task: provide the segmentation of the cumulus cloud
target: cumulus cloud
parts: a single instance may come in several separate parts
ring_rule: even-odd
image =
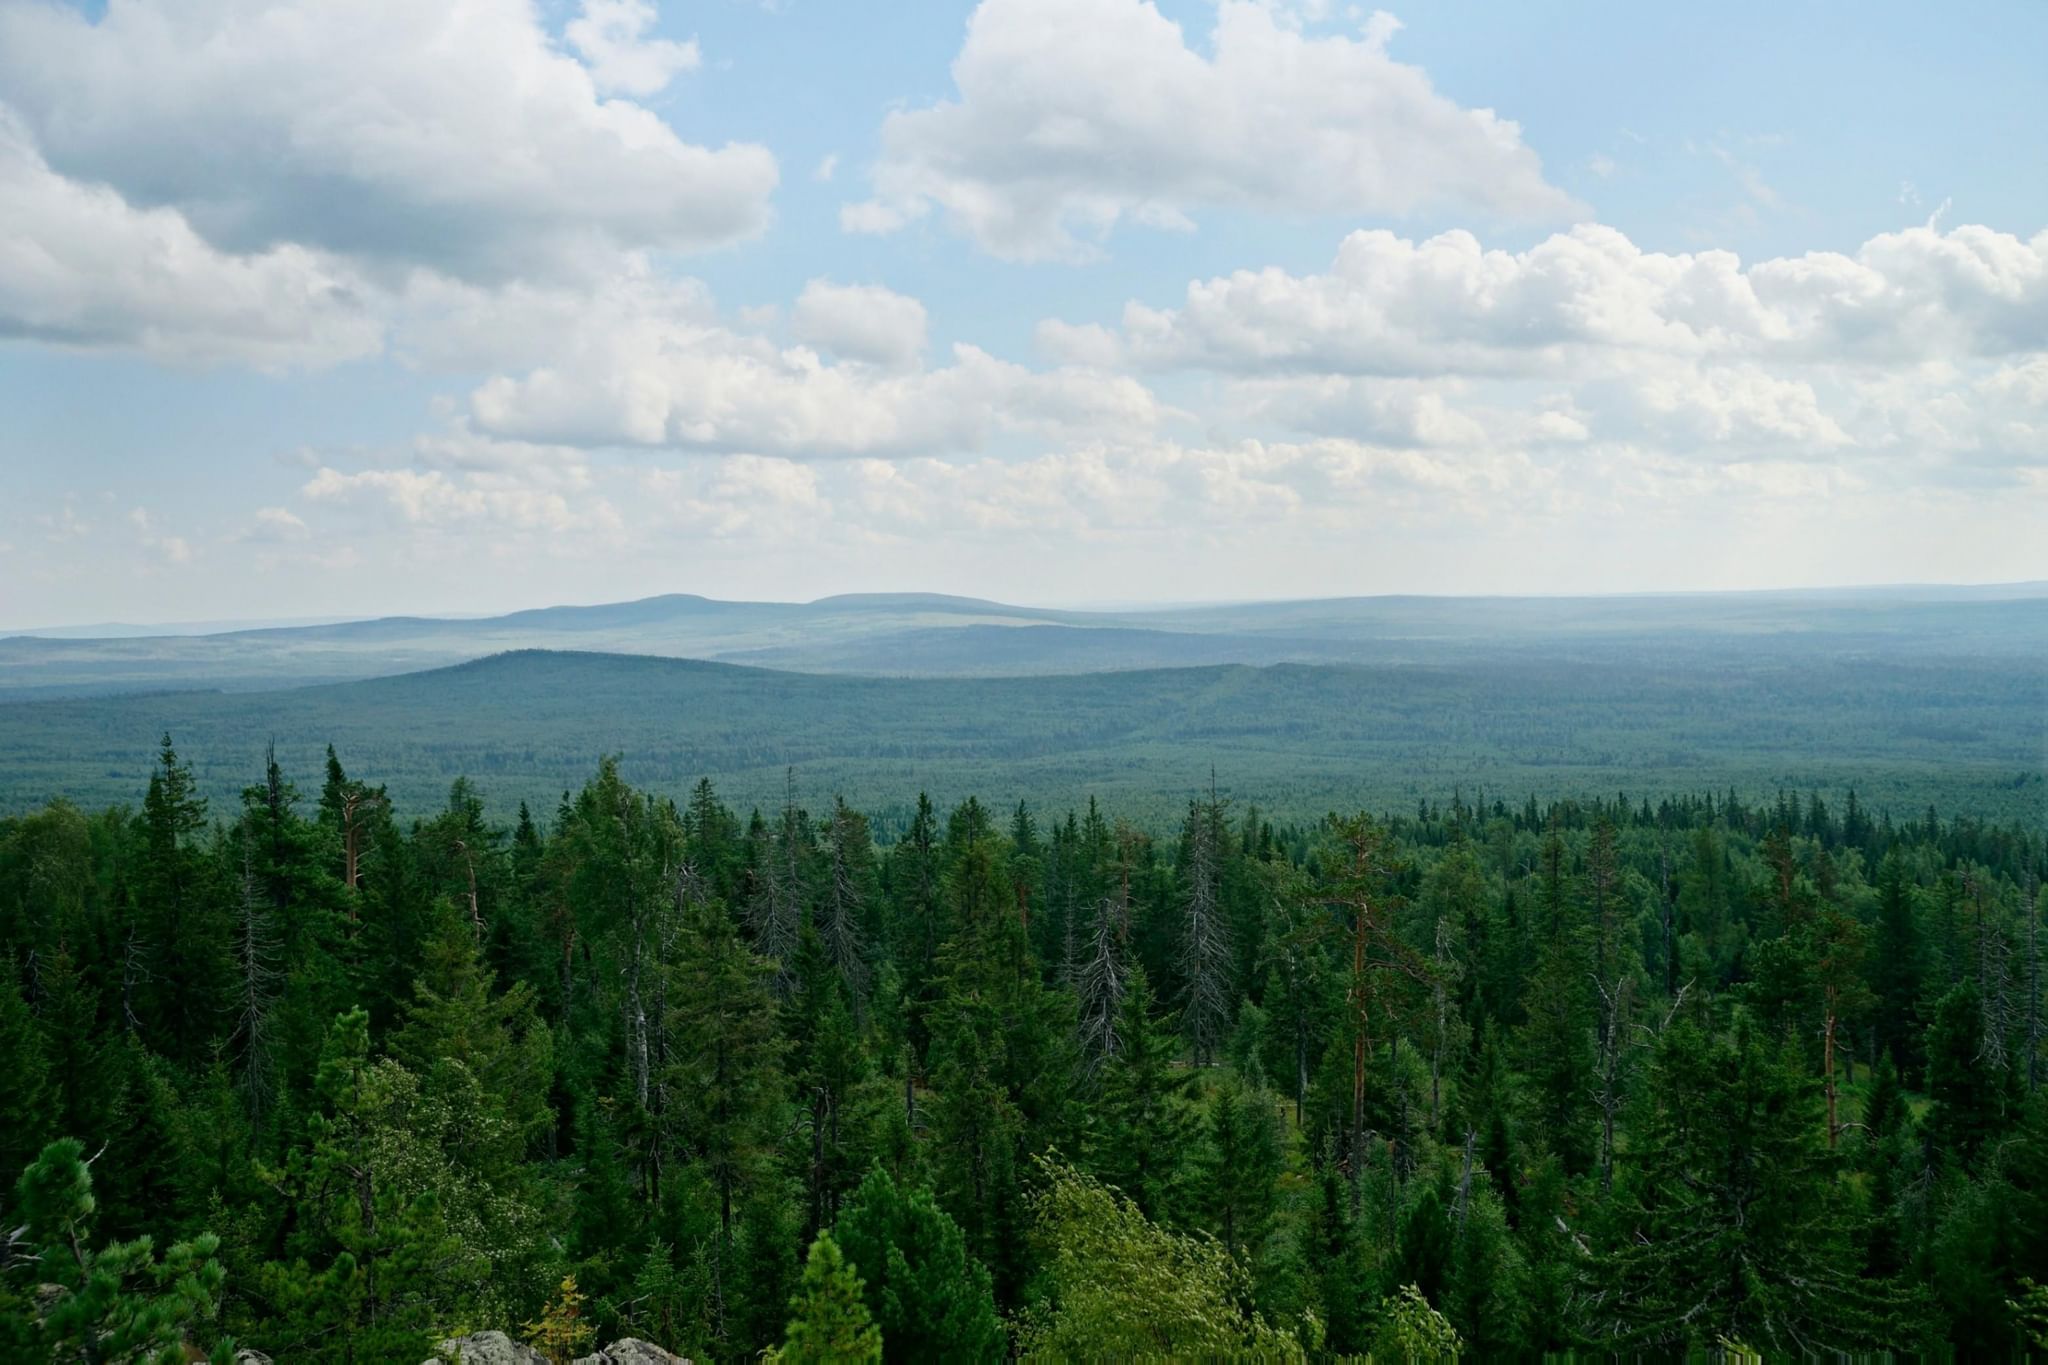
[[[286,543],[307,540],[311,535],[310,529],[302,518],[284,507],[267,506],[257,509],[250,525],[240,537],[244,540],[259,543]]]
[[[1744,265],[1729,251],[1662,254],[1643,250],[1613,228],[1587,225],[1548,238],[1522,253],[1485,249],[1471,232],[1453,231],[1418,242],[1379,229],[1346,236],[1329,271],[1307,276],[1271,268],[1192,282],[1178,308],[1127,305],[1120,329],[1042,328],[1039,341],[1055,352],[1159,368],[1195,367],[1235,372],[1310,372],[1389,375],[1558,373],[1582,368],[1592,353],[1750,358],[1783,361],[1900,363],[1940,356],[1993,356],[2048,347],[2048,231],[2025,240],[1983,227],[1919,228],[1872,238],[1856,254],[1814,253]]]
[[[255,254],[292,244],[385,267],[424,267],[462,278],[493,280],[521,273],[580,274],[592,254],[637,249],[687,250],[731,242],[762,230],[779,171],[772,153],[753,143],[710,148],[688,142],[646,107],[601,92],[645,93],[688,64],[684,47],[645,38],[645,0],[592,0],[568,34],[584,62],[558,48],[526,0],[467,0],[451,6],[400,0],[115,0],[101,16],[34,0],[0,2],[0,88],[57,175],[106,186],[137,210],[172,209],[218,251]]]
[[[598,89],[642,96],[658,93],[679,73],[695,70],[701,63],[701,52],[695,40],[680,41],[647,36],[659,16],[652,0],[583,0],[579,16],[567,25],[564,37],[583,59]]]
[[[1465,109],[1436,91],[1422,69],[1396,61],[1386,50],[1398,24],[1376,15],[1357,36],[1308,33],[1285,7],[1245,0],[1221,0],[1206,55],[1147,0],[982,0],[952,68],[958,98],[887,117],[870,200],[844,207],[842,226],[860,232],[890,232],[938,208],[950,224],[996,255],[1018,259],[1079,256],[1122,220],[1186,229],[1195,210],[1221,205],[1297,214],[1407,214],[1428,209],[1463,209],[1494,219],[1549,220],[1577,215],[1580,207],[1547,181],[1516,125],[1485,109]]]
[[[390,468],[344,472],[324,466],[302,486],[301,495],[309,501],[391,516],[411,528],[479,528],[497,531],[568,533],[600,533],[618,530],[622,522],[612,504],[601,498],[575,499],[560,487],[534,486],[531,470],[512,473],[475,472],[453,475],[441,469]]]
[[[1483,444],[1490,437],[1485,424],[1460,406],[1461,385],[1408,380],[1358,379],[1341,375],[1249,379],[1233,389],[1248,419],[1274,421],[1294,430],[1349,437],[1397,448]]]
[[[498,375],[472,392],[469,412],[476,429],[491,436],[576,446],[622,445],[811,458],[978,450],[1005,432],[1067,439],[1151,430],[1162,417],[1161,404],[1133,377],[1071,366],[1040,372],[961,343],[944,366],[889,369],[863,361],[831,362],[810,346],[782,347],[766,337],[698,317],[631,313],[621,316],[586,315],[580,328],[562,339],[551,361],[522,375]],[[904,356],[905,326],[865,335],[841,317],[842,341],[865,346],[869,357]],[[800,310],[798,327],[822,325],[820,311]]]
[[[811,537],[830,522],[832,507],[822,493],[817,467],[782,458],[744,454],[697,462],[684,467],[647,469],[640,472],[640,505],[659,530],[678,530],[722,539]]]
[[[926,347],[926,310],[921,302],[878,285],[841,285],[822,278],[808,281],[790,315],[793,333],[799,341],[834,353],[843,358],[894,367],[913,364]]]
[[[236,361],[267,369],[328,363],[374,352],[382,344],[383,328],[347,269],[323,253],[290,243],[247,254],[223,253],[204,240],[172,208],[136,209],[107,187],[73,182],[51,171],[17,118],[0,109],[0,333],[64,346],[118,348],[184,364]]]

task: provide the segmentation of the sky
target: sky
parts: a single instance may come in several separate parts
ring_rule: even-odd
[[[919,589],[1059,605],[1402,593],[1580,593],[2048,578],[2048,5],[1418,3],[1387,12],[1320,0],[440,0],[0,0],[0,626],[492,611],[683,592],[757,600]]]

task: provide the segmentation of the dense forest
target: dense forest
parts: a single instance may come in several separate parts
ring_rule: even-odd
[[[561,1360],[626,1334],[702,1359],[901,1359],[1244,1354],[1263,1358],[1887,1350],[2013,1355],[2047,1331],[2048,1103],[2041,1082],[2039,833],[1950,813],[1872,811],[1852,793],[1470,804],[1454,792],[1395,814],[1287,822],[1199,793],[1176,821],[1127,823],[1112,810],[917,800],[886,842],[845,802],[779,801],[741,815],[705,781],[684,803],[633,789],[612,760],[556,807],[495,816],[466,780],[430,818],[403,818],[372,776],[259,769],[235,804],[206,800],[167,736],[138,811],[53,805],[0,821],[0,1168],[0,1355],[7,1359],[229,1359],[237,1342],[285,1361],[422,1361],[449,1333],[500,1327]]]

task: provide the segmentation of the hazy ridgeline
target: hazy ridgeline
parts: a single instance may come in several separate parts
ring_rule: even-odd
[[[458,774],[484,779],[494,800],[550,805],[604,753],[618,753],[632,781],[677,796],[705,775],[742,803],[778,801],[790,765],[807,795],[841,793],[892,832],[907,818],[906,793],[922,789],[947,802],[997,790],[1053,804],[1093,791],[1154,824],[1210,782],[1279,814],[1308,819],[1335,808],[1403,809],[1453,795],[1659,795],[1690,791],[1857,790],[1868,804],[1916,814],[1928,804],[2005,820],[2031,817],[2048,801],[2048,599],[1980,594],[1930,602],[1902,593],[1587,600],[1367,599],[1162,612],[1132,620],[927,598],[835,599],[807,606],[673,599],[464,622],[392,621],[221,636],[94,641],[0,640],[0,695],[48,700],[0,703],[0,809],[20,809],[60,794],[93,804],[133,799],[155,739],[167,730],[186,741],[203,791],[228,799],[271,737],[292,771],[309,771],[329,741],[375,771],[402,810],[426,811]],[[431,671],[324,686],[284,686],[311,677],[380,673],[538,642],[632,654],[519,654]],[[767,672],[650,656],[690,651],[775,662]],[[1164,667],[1218,652],[1232,662]]]

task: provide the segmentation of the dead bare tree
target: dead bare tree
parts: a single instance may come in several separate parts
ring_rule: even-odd
[[[1221,905],[1222,807],[1215,794],[1213,778],[1209,800],[1191,803],[1186,830],[1184,863],[1181,870],[1183,913],[1178,965],[1183,979],[1182,1025],[1192,1047],[1196,1067],[1211,1062],[1226,1030],[1233,1001],[1230,977],[1232,960],[1230,928]]]
[[[827,832],[830,856],[830,879],[821,936],[850,999],[856,1026],[863,1019],[869,975],[860,920],[863,893],[855,874],[857,857],[868,836],[864,820],[839,799]]]
[[[1603,1194],[1611,1193],[1614,1165],[1616,1116],[1622,1101],[1622,1056],[1625,1045],[1624,1019],[1634,995],[1635,977],[1628,975],[1621,976],[1610,985],[1595,971],[1593,981],[1602,1003],[1601,1024],[1599,1031],[1600,1071],[1596,1101],[1602,1116],[1600,1155],[1601,1185]]]
[[[1079,1037],[1088,1074],[1092,1077],[1108,1059],[1120,1053],[1119,1017],[1128,981],[1129,898],[1131,854],[1137,836],[1125,826],[1118,826],[1118,875],[1115,890],[1097,904],[1089,940],[1089,955],[1077,972],[1076,985],[1079,1008]]]
[[[774,980],[777,993],[786,995],[795,983],[790,961],[800,933],[802,889],[800,845],[803,822],[795,804],[794,769],[790,767],[785,774],[785,802],[775,835],[763,837],[756,848],[753,894],[749,898],[746,917],[756,952],[778,964]]]
[[[274,1092],[273,1058],[271,1048],[272,1008],[282,976],[277,960],[279,948],[267,908],[257,890],[251,860],[245,841],[242,863],[242,881],[236,928],[237,1018],[231,1044],[238,1048],[242,1087],[252,1121],[261,1119]]]
[[[360,861],[364,831],[363,820],[372,809],[389,804],[382,791],[367,788],[359,782],[351,782],[341,792],[340,813],[342,827],[344,886],[352,892],[358,888],[360,876]],[[355,912],[352,904],[349,912],[352,919]]]
[[[464,860],[467,880],[467,908],[476,943],[481,946],[484,935],[484,928],[480,912],[474,855],[465,840],[458,838],[453,841],[453,848],[461,854]]]
[[[2026,898],[2024,908],[2027,931],[2027,1082],[2030,1093],[2039,1086],[2041,1040],[2040,991],[2040,960],[2038,946],[2040,896],[2036,872],[2030,866],[2024,890]]]

